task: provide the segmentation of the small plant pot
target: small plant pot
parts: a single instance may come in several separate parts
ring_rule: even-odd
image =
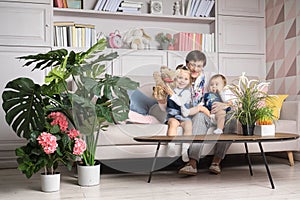
[[[275,134],[275,125],[273,124],[271,125],[256,125],[254,130],[254,134],[256,135],[263,136],[274,136]]]
[[[89,187],[90,186],[95,186],[100,184],[100,162],[98,161],[97,160],[94,166],[87,166],[80,163],[77,163],[78,177],[78,184],[81,186]]]
[[[61,173],[57,172],[54,174],[49,174],[41,173],[41,190],[44,192],[56,192],[60,190],[60,174]]]
[[[254,132],[255,125],[242,125],[242,131],[244,136],[251,136],[255,133]]]

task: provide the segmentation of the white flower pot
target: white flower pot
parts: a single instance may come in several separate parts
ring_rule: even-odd
[[[273,124],[271,125],[255,125],[254,131],[254,135],[265,136],[274,136],[275,134],[275,125]]]
[[[92,186],[99,185],[100,183],[100,164],[99,162],[95,162],[97,163],[93,166],[88,166],[77,164],[78,176],[78,184],[81,186]]]
[[[58,172],[54,174],[49,174],[41,173],[41,190],[44,192],[55,192],[60,190],[60,173]]]

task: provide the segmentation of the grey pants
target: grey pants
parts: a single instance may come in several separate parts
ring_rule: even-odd
[[[197,113],[197,114],[193,116],[192,120],[193,124],[193,135],[206,135],[209,127],[212,125],[210,120],[208,116],[203,113]],[[190,145],[189,152],[189,157],[195,160],[199,161],[200,158],[205,156],[206,155],[201,155],[202,151],[203,148],[205,144],[201,143],[193,143]],[[215,143],[214,146],[214,156],[219,158],[224,159],[225,156],[227,151],[231,144],[232,143]],[[229,133],[235,133],[236,131],[236,120],[232,120],[228,123],[225,123],[224,132],[224,134]],[[228,120],[230,116],[227,113],[226,117],[226,121]]]

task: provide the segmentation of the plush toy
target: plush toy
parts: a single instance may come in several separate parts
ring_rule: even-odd
[[[176,88],[175,87],[175,81],[176,73],[175,71],[170,69],[166,66],[162,66],[160,69],[160,72],[154,72],[153,75],[156,85],[153,89],[153,97],[157,100],[166,100],[167,96],[167,92],[166,94],[164,87],[166,86],[168,86],[172,89]]]
[[[151,39],[151,37],[146,34],[143,29],[137,28],[135,29],[133,29],[125,33],[123,41],[131,48],[134,49],[145,49],[145,47],[148,47]]]

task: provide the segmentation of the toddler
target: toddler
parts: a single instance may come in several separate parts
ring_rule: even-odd
[[[204,94],[203,99],[204,105],[210,112],[212,109],[212,104],[215,102],[224,102],[224,88],[226,84],[226,79],[223,75],[219,74],[214,75],[210,78],[208,88],[208,92]],[[210,114],[210,116],[213,122],[216,122],[217,126],[217,129],[213,131],[216,134],[222,134],[223,132],[225,120],[226,112],[228,110],[219,110],[215,114]]]

